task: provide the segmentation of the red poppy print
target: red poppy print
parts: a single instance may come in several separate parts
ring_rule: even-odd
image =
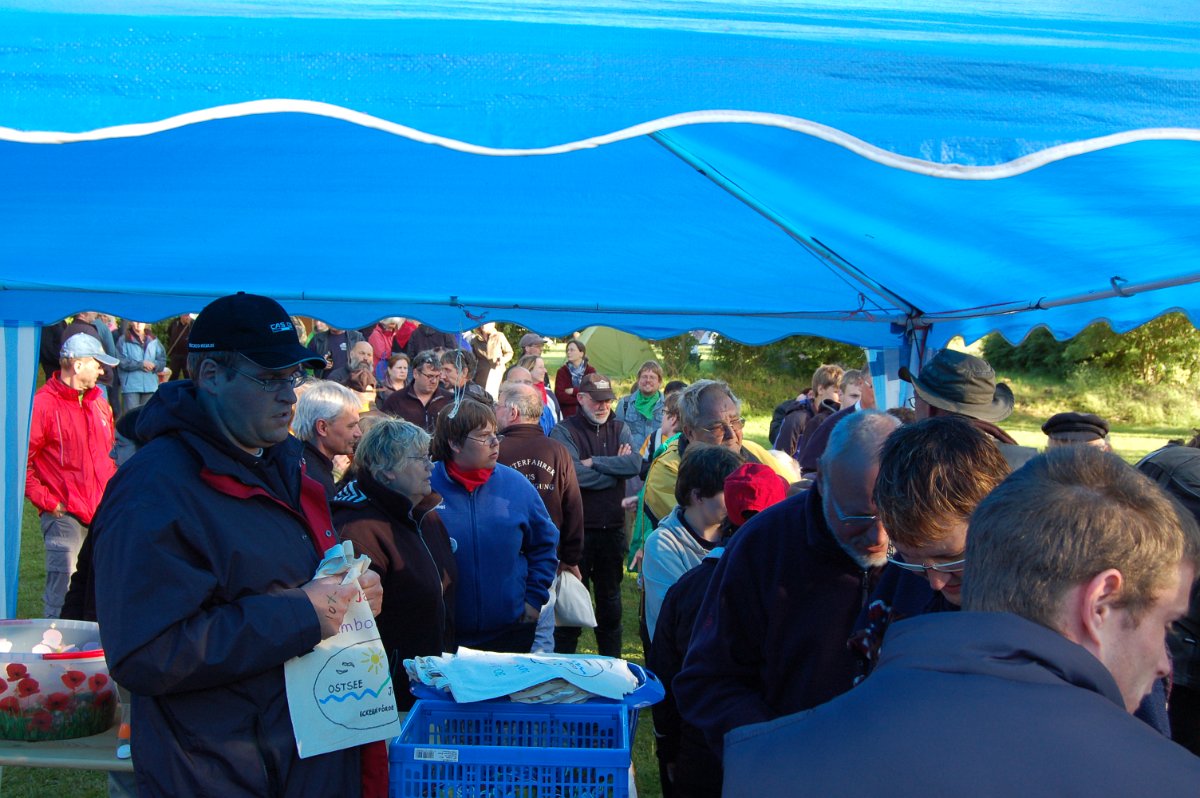
[[[0,699],[0,712],[10,713],[8,714],[16,715],[20,713],[20,705],[18,699],[12,696]]]
[[[32,678],[26,677],[18,682],[16,690],[19,696],[23,698],[36,694],[40,691],[40,686],[38,682]]]
[[[108,684],[109,680],[108,676],[102,673],[96,673],[88,677],[88,684],[91,691],[98,692]],[[0,689],[0,693],[4,692]]]
[[[65,711],[71,706],[72,698],[69,694],[59,692],[51,694],[45,699],[45,707],[50,711]]]
[[[106,692],[96,694],[93,700],[93,705],[100,708],[104,708],[113,703],[114,703],[114,693],[111,691],[104,691]]]
[[[7,691],[8,687],[8,683],[4,679],[0,678],[0,695]]]
[[[86,674],[77,670],[71,670],[64,673],[61,678],[62,682],[73,691],[79,688],[86,680]]]
[[[23,664],[19,663],[11,663],[7,665],[6,671],[10,681],[18,681],[28,675],[27,667]]]
[[[29,721],[30,728],[43,732],[49,732],[53,725],[53,720],[52,715],[48,712],[43,710],[35,713]]]

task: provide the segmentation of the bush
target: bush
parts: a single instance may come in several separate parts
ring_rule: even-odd
[[[822,363],[838,363],[848,369],[862,369],[865,364],[865,356],[862,348],[819,337],[805,336],[793,336],[770,344],[759,346],[745,345],[721,336],[712,347],[717,372],[725,379],[737,379],[765,374],[787,376],[793,384],[806,385],[811,381],[813,371]]]
[[[1159,385],[1170,382],[1184,384],[1200,372],[1200,334],[1183,314],[1171,312],[1123,334],[1116,334],[1106,322],[1092,323],[1073,338],[1060,343],[1044,328],[1034,329],[1020,345],[1014,346],[996,334],[985,337],[982,354],[996,369],[1024,374],[1050,376],[1065,380],[1077,375],[1087,378],[1089,374],[1103,375],[1119,384],[1131,386]]]

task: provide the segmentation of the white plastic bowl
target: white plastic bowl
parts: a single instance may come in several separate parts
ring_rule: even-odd
[[[98,625],[92,622],[51,619],[0,620],[0,739],[34,741],[67,739],[88,736],[105,731],[113,724],[117,698],[100,645]]]

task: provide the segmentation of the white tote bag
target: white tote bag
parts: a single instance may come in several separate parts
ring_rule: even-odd
[[[569,571],[564,571],[555,578],[554,587],[556,596],[555,607],[555,618],[557,626],[595,628],[597,623],[589,592],[582,582]]]
[[[401,728],[389,665],[371,609],[360,589],[358,599],[352,603],[344,618],[339,633],[322,641],[313,651],[285,662],[285,678],[288,703],[299,756],[305,758],[398,736]],[[369,561],[366,557],[354,558],[352,544],[348,541],[329,550],[317,571],[318,577],[344,573],[355,584]]]

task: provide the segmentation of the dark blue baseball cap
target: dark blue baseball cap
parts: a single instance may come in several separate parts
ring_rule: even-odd
[[[325,361],[300,343],[291,318],[279,303],[269,297],[240,292],[214,300],[205,307],[191,325],[188,343],[189,352],[224,351],[237,352],[266,369],[282,369],[297,365],[324,369]]]

